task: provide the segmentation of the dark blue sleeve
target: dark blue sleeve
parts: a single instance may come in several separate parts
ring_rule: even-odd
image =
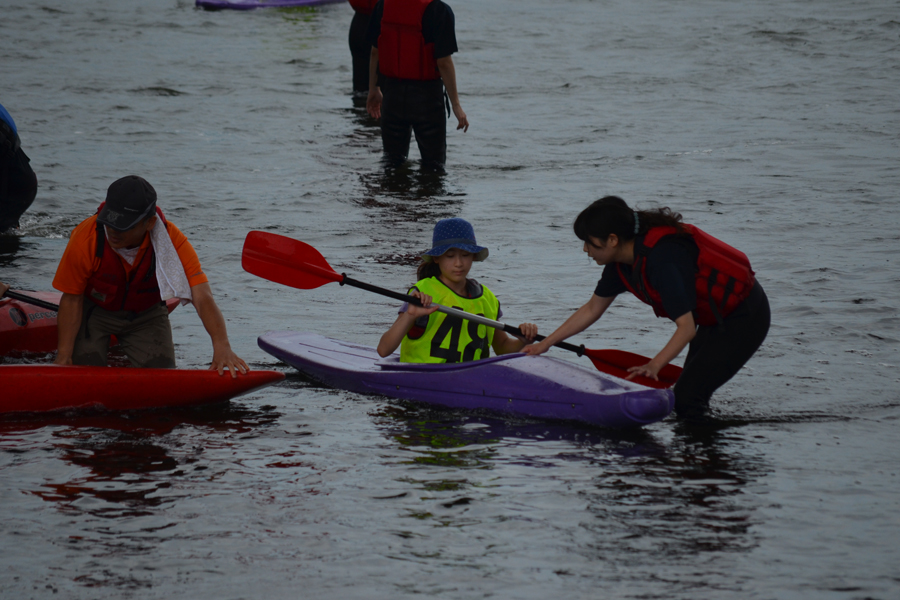
[[[614,297],[621,293],[628,291],[627,288],[620,278],[615,264],[609,264],[604,267],[602,275],[595,289],[595,295],[606,298],[610,297]],[[629,272],[630,268],[626,267]]]
[[[434,43],[434,59],[446,57],[458,51],[457,42],[455,36],[455,16],[451,8],[441,0],[435,0],[426,9],[423,15],[423,36],[425,43]]]
[[[369,24],[366,37],[369,44],[377,48],[380,35],[382,15],[383,15],[383,0],[377,3],[374,8],[369,20]]]
[[[0,104],[0,119],[6,122],[11,129],[12,129],[13,133],[17,134],[17,129],[14,121],[12,117],[6,109]]]
[[[647,260],[647,275],[651,286],[659,292],[665,311],[673,321],[677,318],[696,309],[696,297],[695,278],[698,250],[693,241],[675,238],[667,239],[661,240],[651,251]]]

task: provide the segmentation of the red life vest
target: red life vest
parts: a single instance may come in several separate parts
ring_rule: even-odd
[[[96,222],[97,248],[95,254],[102,261],[99,268],[88,280],[84,296],[101,308],[112,311],[131,311],[137,313],[148,309],[162,302],[157,279],[155,254],[152,247],[145,252],[140,262],[129,278],[120,258],[114,250],[105,251],[106,237],[103,224]],[[167,222],[161,210],[157,206],[156,213],[163,226],[167,226]],[[98,215],[104,206],[105,202],[98,209]]]
[[[367,15],[371,15],[377,0],[349,0],[351,7],[357,12]]]
[[[434,43],[426,44],[422,32],[422,19],[425,9],[434,0],[384,0],[381,32],[378,41],[379,70],[381,74],[394,78],[416,80],[434,80],[440,77],[434,57]]]
[[[684,231],[689,234],[699,249],[695,279],[697,302],[695,316],[697,324],[707,326],[721,324],[724,318],[748,297],[756,279],[748,258],[744,253],[713,237],[692,225],[683,224]],[[619,276],[627,288],[642,301],[652,306],[657,316],[671,318],[665,312],[660,294],[650,286],[646,270],[646,259],[650,251],[662,237],[679,233],[675,227],[654,227],[649,230],[642,241],[638,237],[635,241],[635,261],[630,279],[623,273],[621,266],[617,265]]]

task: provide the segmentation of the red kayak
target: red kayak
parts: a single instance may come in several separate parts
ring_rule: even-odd
[[[57,314],[55,310],[34,305],[22,300],[3,297],[0,301],[0,356],[16,353],[45,353],[54,352],[57,348]],[[28,292],[19,293],[57,306],[61,297],[61,292]],[[179,299],[169,299],[166,304],[170,313],[179,305]],[[115,339],[111,339],[111,344],[116,344]]]
[[[57,347],[57,313],[47,308],[43,308],[18,300],[4,297],[0,299],[0,357],[15,352],[26,352],[43,353],[55,351]],[[58,304],[61,296],[60,292],[24,292],[28,295],[49,303]]]
[[[283,372],[266,370],[254,371],[232,378],[227,372],[221,376],[215,371],[196,370],[40,365],[0,365],[0,413],[37,412],[91,408],[102,408],[110,410],[129,410],[180,407],[222,402],[283,380],[285,376]]]

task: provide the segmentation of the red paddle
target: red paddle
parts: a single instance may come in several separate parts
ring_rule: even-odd
[[[352,286],[416,305],[421,305],[417,298],[361,282],[335,272],[322,255],[313,247],[301,241],[276,234],[259,231],[250,231],[246,237],[242,257],[242,265],[245,270],[265,279],[299,289],[314,289],[333,282]],[[564,342],[557,342],[556,346],[588,357],[598,370],[624,379],[631,375],[626,369],[630,367],[644,365],[650,360],[640,355],[624,351],[606,349],[602,350],[587,349]],[[511,334],[521,336],[522,332],[517,328],[483,317],[448,307],[433,304],[441,312],[499,329]],[[668,365],[658,373],[659,381],[642,376],[635,376],[632,381],[649,387],[668,388],[676,382],[682,369],[674,365]],[[539,341],[546,338],[540,335],[535,338]]]

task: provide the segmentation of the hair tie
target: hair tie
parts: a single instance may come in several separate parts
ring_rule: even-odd
[[[639,231],[639,216],[637,211],[633,211],[634,219],[634,235],[637,235]]]

